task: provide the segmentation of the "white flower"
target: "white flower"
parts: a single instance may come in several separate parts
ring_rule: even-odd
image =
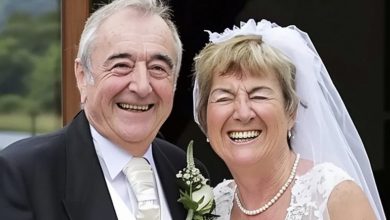
[[[206,184],[208,180],[201,174],[199,169],[195,167],[195,161],[194,163],[192,144],[193,146],[193,141],[191,141],[188,146],[187,151],[187,166],[176,175],[178,179],[178,183],[180,187],[180,197],[178,201],[183,204],[186,209],[188,209],[186,220],[206,220],[214,218],[216,216],[211,213],[215,207],[215,203],[213,191],[213,188]]]
[[[213,189],[213,188],[208,185],[205,185],[198,190],[192,193],[192,199],[197,202],[199,202],[203,197],[203,201],[201,202],[196,210],[197,211],[204,213],[209,213],[213,207],[214,198]]]

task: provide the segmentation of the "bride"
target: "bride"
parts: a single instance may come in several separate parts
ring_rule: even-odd
[[[234,179],[224,181],[216,186],[214,190],[216,205],[215,214],[222,219],[385,219],[384,213],[375,183],[369,161],[360,138],[344,105],[308,35],[294,26],[282,27],[264,20],[257,23],[252,19],[238,27],[227,29],[221,34],[210,32],[210,43],[205,46],[195,58],[194,107],[195,120],[208,138],[213,149],[225,162]]]

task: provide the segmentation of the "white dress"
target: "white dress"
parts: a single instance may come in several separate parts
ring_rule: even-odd
[[[296,176],[295,183],[292,188],[292,195],[290,205],[286,210],[287,214],[285,220],[322,220],[329,219],[327,212],[327,203],[329,196],[336,185],[345,180],[352,180],[350,176],[341,169],[330,163],[323,163],[316,165],[310,170],[301,176]],[[230,220],[230,214],[233,204],[234,192],[236,187],[233,180],[225,180],[218,184],[214,189],[214,193],[216,202],[216,206],[214,214],[219,215],[218,220]]]

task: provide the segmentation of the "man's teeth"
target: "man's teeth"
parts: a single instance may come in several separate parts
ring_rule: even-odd
[[[234,140],[245,139],[251,139],[255,138],[260,135],[260,131],[258,130],[255,130],[251,131],[239,131],[231,132],[229,133],[229,137]]]
[[[152,105],[134,105],[122,103],[118,104],[120,108],[127,110],[134,111],[145,111],[149,110]]]

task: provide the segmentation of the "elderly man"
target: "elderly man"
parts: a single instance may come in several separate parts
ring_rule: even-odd
[[[168,7],[154,0],[116,0],[96,10],[87,21],[80,40],[78,56],[75,61],[75,72],[83,109],[68,126],[54,133],[22,140],[12,144],[0,153],[0,219],[9,220],[25,220],[29,219],[46,220],[70,219],[74,220],[147,219],[185,219],[186,211],[182,204],[178,203],[179,193],[176,182],[176,173],[186,166],[185,152],[174,145],[155,137],[172,110],[175,86],[179,72],[182,53],[182,46],[175,26],[170,19]],[[149,194],[139,196],[137,188],[142,188],[141,179],[145,179],[152,188],[145,189]],[[141,176],[131,177],[133,170]],[[145,170],[136,170],[145,166]]]

